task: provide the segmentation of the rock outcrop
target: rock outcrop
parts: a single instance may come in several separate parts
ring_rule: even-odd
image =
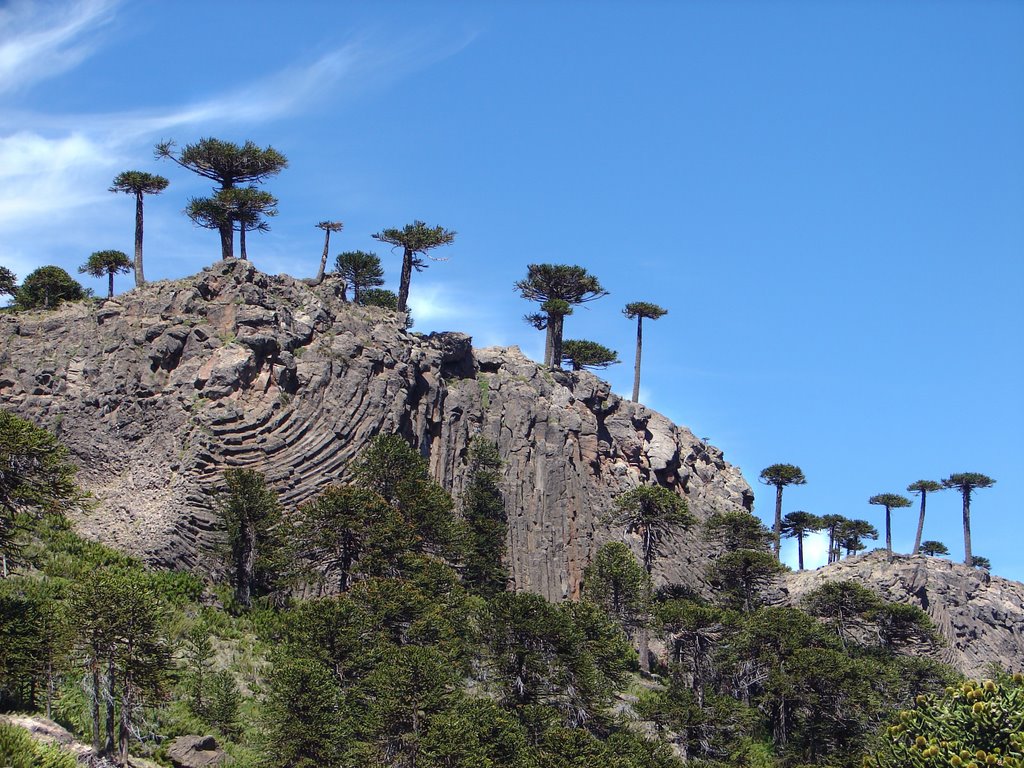
[[[165,566],[197,567],[214,533],[213,508],[224,468],[242,466],[264,471],[288,508],[295,508],[329,484],[346,480],[350,460],[379,432],[401,432],[427,457],[434,476],[458,498],[464,484],[467,446],[476,434],[497,442],[504,462],[504,493],[510,518],[509,563],[515,586],[557,599],[578,594],[583,569],[599,543],[622,532],[610,530],[605,519],[617,494],[643,483],[660,483],[683,495],[699,519],[715,511],[751,509],[751,488],[719,451],[655,412],[611,394],[607,384],[590,374],[550,371],[530,361],[515,348],[472,350],[470,337],[456,333],[420,335],[407,332],[396,313],[341,302],[338,283],[329,277],[318,287],[284,276],[266,276],[244,261],[226,261],[190,279],[154,283],[100,303],[71,305],[55,311],[0,315],[0,405],[57,432],[81,467],[80,479],[99,502],[75,521],[82,532]],[[674,538],[655,571],[656,582],[681,582],[705,590],[704,571],[712,552],[693,533]]]
[[[871,589],[890,601],[915,605],[928,613],[947,645],[942,651],[942,660],[971,677],[984,676],[990,662],[996,662],[1009,672],[1024,671],[1024,585],[939,557],[894,555],[891,560],[883,550],[864,555],[856,556],[816,570],[789,573],[783,578],[783,589],[791,602],[797,604],[804,595],[828,581],[851,580]]]

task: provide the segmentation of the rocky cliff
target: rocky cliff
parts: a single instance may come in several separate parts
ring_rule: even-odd
[[[883,550],[856,556],[816,570],[789,573],[783,578],[783,589],[788,600],[795,604],[808,592],[828,581],[851,580],[871,589],[890,601],[912,604],[926,611],[947,644],[941,652],[941,659],[971,677],[985,676],[990,662],[997,662],[1010,672],[1024,671],[1024,585],[946,559],[923,556],[894,555],[891,560]]]
[[[419,447],[436,478],[458,498],[464,481],[467,445],[478,434],[497,442],[504,461],[504,493],[510,517],[509,560],[515,586],[557,599],[578,594],[582,570],[600,542],[620,534],[602,521],[617,494],[643,483],[661,483],[686,497],[695,515],[752,507],[752,492],[737,470],[724,461],[721,452],[655,412],[610,393],[608,385],[590,374],[550,371],[530,361],[515,348],[472,350],[470,337],[455,332],[425,336],[407,332],[394,312],[344,303],[330,277],[316,288],[289,277],[263,275],[245,261],[220,262],[192,279],[154,283],[101,303],[69,305],[56,311],[0,315],[0,405],[55,431],[70,449],[81,468],[80,479],[99,502],[75,522],[84,533],[166,566],[200,567],[213,527],[212,510],[224,468],[242,466],[263,471],[291,509],[333,482],[344,481],[350,461],[377,432],[399,432]],[[704,588],[703,572],[711,554],[694,534],[680,534],[658,565],[655,578]]]

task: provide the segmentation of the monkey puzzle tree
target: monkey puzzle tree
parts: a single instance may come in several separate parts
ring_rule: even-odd
[[[584,597],[600,607],[615,620],[627,635],[632,635],[647,623],[652,603],[653,588],[651,577],[636,559],[629,547],[624,542],[608,542],[601,547],[584,570],[583,591]]]
[[[522,298],[541,303],[541,313],[524,316],[524,320],[539,330],[546,330],[545,356],[544,365],[559,368],[563,357],[562,348],[564,317],[572,313],[574,306],[601,298],[607,294],[596,277],[589,274],[585,268],[574,265],[529,264],[527,277],[514,283]]]
[[[943,542],[932,540],[927,540],[920,543],[919,552],[928,556],[937,556],[948,555],[949,553],[948,547]]]
[[[15,296],[17,287],[16,276],[12,271],[5,267],[0,266],[0,296],[5,295]]]
[[[75,468],[68,462],[66,448],[49,432],[5,410],[0,410],[0,577],[7,578],[9,557],[16,551],[16,523],[20,514],[27,511],[37,514],[48,513],[61,513],[72,506],[81,498],[74,481]]]
[[[794,511],[786,515],[782,521],[781,534],[789,538],[796,538],[798,547],[798,561],[799,571],[804,569],[803,539],[809,533],[818,531],[823,528],[823,523],[820,517],[804,511]]]
[[[638,534],[641,542],[641,556],[644,568],[648,575],[652,574],[654,559],[662,553],[665,539],[674,531],[691,527],[696,521],[689,511],[685,500],[664,486],[640,486],[621,495],[615,499],[615,510],[612,517],[613,522],[624,526],[624,534]],[[649,673],[648,638],[646,627],[642,627],[640,633],[640,661],[642,670]]]
[[[428,252],[435,248],[452,243],[457,233],[439,226],[431,228],[419,219],[399,230],[395,228],[385,229],[371,236],[375,239],[403,250],[403,259],[398,296],[398,311],[402,312],[406,311],[412,270],[421,271],[429,265],[422,259],[425,255],[434,260],[444,260],[429,256]]]
[[[226,491],[220,498],[217,511],[226,530],[228,548],[227,559],[231,568],[236,601],[242,606],[248,609],[255,594],[267,594],[273,585],[282,550],[280,538],[281,506],[275,493],[267,487],[264,475],[254,470],[234,468],[224,472]]]
[[[570,364],[572,371],[579,371],[584,368],[597,369],[603,369],[620,362],[615,351],[595,342],[587,340],[566,340],[563,345],[562,359]]]
[[[943,490],[944,486],[938,482],[930,480],[919,480],[907,486],[907,491],[920,495],[920,507],[919,518],[914,547],[912,554],[917,554],[920,549],[924,526],[926,506],[926,498],[928,493]]]
[[[655,320],[667,314],[667,310],[655,304],[647,302],[634,302],[626,305],[622,313],[629,319],[637,319],[637,337],[634,372],[634,381],[632,397],[633,402],[638,402],[639,395],[642,343],[642,322],[644,318]]]
[[[344,226],[342,222],[325,220],[318,222],[315,226],[325,231],[325,238],[323,250],[317,275],[313,283],[318,285],[323,281],[325,273],[328,256],[330,236],[332,232],[338,232],[342,231]]]
[[[204,228],[219,230],[225,226],[239,230],[240,259],[247,260],[246,241],[246,232],[255,230],[262,232],[269,231],[269,225],[263,217],[277,216],[277,199],[269,193],[250,186],[242,188],[232,188],[217,191],[211,198],[191,198],[185,212],[194,223]]]
[[[342,299],[347,302],[347,289],[350,284],[353,291],[353,301],[361,304],[361,299],[366,290],[383,285],[383,271],[379,257],[375,253],[358,250],[345,252],[338,255],[335,262],[335,271],[343,278],[342,293]],[[397,308],[397,296],[396,301],[392,309]]]
[[[78,269],[79,273],[86,274],[95,277],[108,276],[108,298],[112,298],[114,294],[114,274],[126,273],[132,270],[132,264],[127,255],[117,250],[105,250],[92,253],[87,262]]]
[[[991,561],[987,557],[976,555],[972,555],[971,566],[977,568],[988,570],[991,570]]]
[[[995,484],[995,480],[983,474],[974,472],[954,473],[942,481],[944,488],[956,488],[961,492],[963,501],[963,524],[964,530],[965,564],[972,565],[971,537],[970,524],[970,508],[971,496],[975,490],[990,487]]]
[[[172,141],[162,141],[155,146],[155,157],[173,160],[178,165],[218,184],[220,190],[228,190],[241,185],[250,185],[260,183],[282,171],[288,165],[286,157],[271,147],[261,148],[249,140],[242,147],[232,142],[211,138],[204,138],[193,144],[186,145],[175,155],[176,144]],[[220,232],[223,259],[233,258],[233,242],[234,220],[226,216],[219,219],[214,227]]]
[[[27,276],[15,296],[15,306],[20,309],[42,308],[47,309],[56,307],[63,301],[76,301],[86,297],[86,292],[79,283],[60,267],[49,265],[38,268]]]
[[[773,533],[774,538],[773,549],[775,556],[779,559],[781,541],[782,509],[783,488],[789,485],[798,485],[805,484],[806,480],[802,471],[798,466],[787,464],[774,464],[762,470],[759,477],[761,482],[776,487],[776,500]]]
[[[164,177],[140,171],[125,171],[116,176],[109,191],[134,195],[136,200],[134,269],[136,287],[142,286],[145,282],[143,268],[143,195],[148,194],[158,194],[168,187],[169,181]]]
[[[866,548],[863,539],[878,540],[878,530],[866,520],[857,520],[844,520],[838,527],[836,531],[836,542],[838,548],[846,549],[847,557]],[[836,560],[840,559],[837,554]]]
[[[891,532],[891,509],[896,508],[902,508],[911,507],[911,500],[899,494],[888,493],[875,495],[869,498],[868,504],[884,506],[885,510],[885,524],[886,548],[890,556],[892,555]]]
[[[821,529],[828,533],[828,552],[827,563],[831,564],[839,559],[840,549],[838,545],[837,529],[843,524],[849,522],[844,516],[836,514],[828,514],[820,517],[822,524]]]

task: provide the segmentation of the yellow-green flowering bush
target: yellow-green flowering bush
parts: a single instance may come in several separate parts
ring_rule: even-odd
[[[901,712],[898,721],[882,733],[874,753],[864,758],[863,768],[985,768],[992,766],[1007,768],[1024,768],[1024,676],[1018,673],[999,681],[966,682],[956,687],[949,687],[943,696],[917,696],[915,709]]]

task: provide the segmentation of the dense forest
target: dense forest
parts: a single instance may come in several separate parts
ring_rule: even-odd
[[[507,591],[502,561],[506,527],[496,446],[479,440],[466,457],[471,471],[463,498],[454,499],[430,478],[423,458],[399,436],[378,435],[352,469],[353,483],[332,487],[298,509],[284,509],[258,472],[228,470],[217,506],[222,544],[210,552],[211,576],[147,569],[140,561],[75,535],[65,515],[91,500],[77,488],[65,450],[52,435],[9,413],[0,412],[0,535],[5,577],[0,582],[0,707],[48,715],[122,763],[129,752],[165,761],[168,743],[181,734],[214,733],[238,766],[537,766],[694,766],[1020,765],[1024,680],[994,672],[984,684],[966,683],[928,656],[939,641],[925,614],[912,607],[888,603],[853,583],[832,583],[810,594],[801,610],[765,604],[779,565],[769,551],[773,535],[748,513],[718,514],[699,527],[681,502],[666,505],[656,492],[623,495],[616,504],[618,519],[646,531],[651,547],[638,557],[621,541],[602,546],[586,569],[583,600],[552,604],[535,595]],[[648,557],[658,557],[658,526],[676,526],[715,540],[726,551],[709,569],[715,599],[707,600],[678,586],[653,590]],[[23,734],[0,728],[0,763],[58,765],[54,754],[26,758]],[[637,652],[649,643],[658,649],[648,674]]]

